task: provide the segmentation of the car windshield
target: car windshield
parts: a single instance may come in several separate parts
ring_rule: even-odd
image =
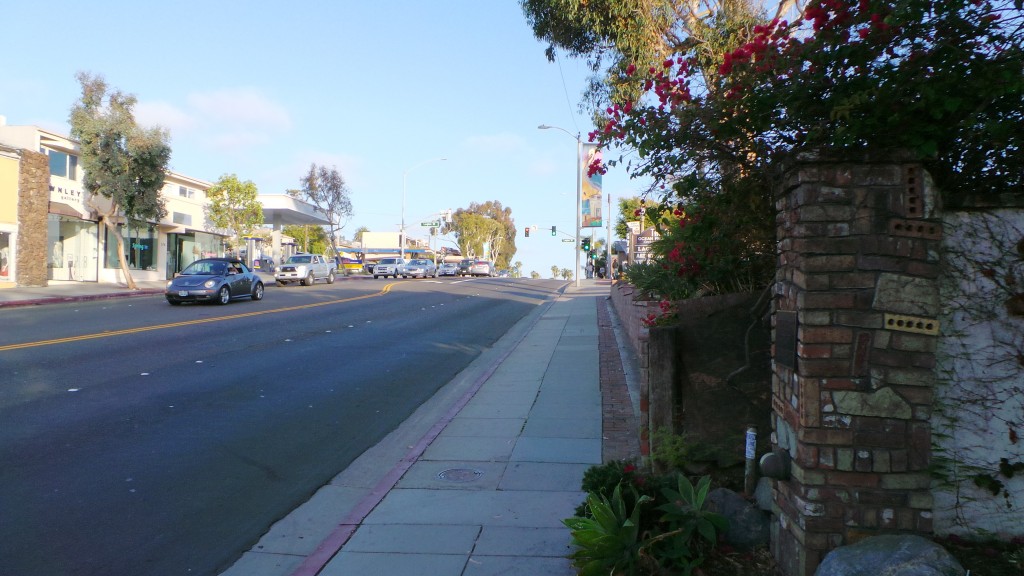
[[[289,258],[288,263],[310,263],[312,256],[306,255],[304,256],[293,256]]]
[[[394,259],[383,259],[378,263],[381,264],[396,264],[398,260]]]
[[[414,260],[410,262],[410,264],[415,265],[425,265],[429,264],[429,261],[425,260]]]
[[[222,261],[196,261],[185,268],[181,273],[183,275],[223,275],[228,265]]]

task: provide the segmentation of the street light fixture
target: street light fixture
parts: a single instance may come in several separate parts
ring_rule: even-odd
[[[448,159],[441,157],[423,161],[405,170],[403,174],[403,191],[401,217],[400,240],[400,256],[403,260],[405,257],[405,247],[406,243],[405,228],[405,215],[407,188],[407,179],[409,172],[425,164],[436,161],[444,161]]]
[[[579,134],[574,135],[569,131],[559,127],[542,124],[537,127],[542,130],[553,129],[560,130],[576,140],[577,144],[576,157],[576,214],[575,237],[575,250],[576,255],[575,264],[575,287],[580,288],[580,237],[582,202],[582,143]]]

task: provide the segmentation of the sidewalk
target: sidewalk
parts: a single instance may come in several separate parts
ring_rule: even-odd
[[[337,576],[344,575],[475,576],[492,575],[569,576],[576,573],[568,560],[570,535],[560,520],[571,517],[586,495],[579,490],[584,471],[602,461],[602,448],[616,448],[615,459],[637,454],[627,436],[635,436],[635,425],[602,440],[603,423],[600,350],[618,356],[618,347],[605,309],[608,285],[587,282],[578,289],[569,287],[564,295],[530,315],[380,444],[368,451],[297,510],[279,522],[223,576]],[[619,407],[629,400],[621,367],[617,375]],[[621,412],[610,414],[621,422]]]
[[[67,302],[138,296],[147,296],[163,293],[166,282],[162,281],[137,282],[138,290],[129,290],[125,284],[49,280],[46,287],[23,287],[7,282],[0,282],[0,307],[18,307]]]
[[[579,289],[569,285],[564,294],[528,315],[379,444],[370,449],[291,514],[274,524],[258,543],[220,576],[326,576],[386,574],[390,576],[489,576],[493,575],[568,576],[577,574],[569,562],[570,534],[560,521],[571,516],[586,495],[579,490],[583,473],[595,463],[638,456],[635,401],[630,400],[634,370],[623,362],[615,331],[616,319],[609,309],[609,283],[585,279]],[[20,302],[7,296],[37,296],[41,290],[49,297],[73,298],[70,287],[52,285],[47,289],[0,289],[0,306]],[[108,286],[100,288],[82,297],[111,297]],[[128,292],[122,286],[114,294]]]

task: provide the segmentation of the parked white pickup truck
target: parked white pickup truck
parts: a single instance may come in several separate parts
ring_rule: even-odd
[[[300,253],[289,257],[287,261],[279,266],[275,271],[274,276],[277,283],[282,286],[290,282],[300,282],[307,286],[313,285],[316,280],[323,279],[329,284],[334,283],[336,275],[336,263],[320,255]]]

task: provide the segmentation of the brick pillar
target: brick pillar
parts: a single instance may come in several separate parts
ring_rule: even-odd
[[[21,150],[21,156],[18,187],[18,223],[17,274],[16,281],[18,286],[46,286],[48,282],[47,265],[48,259],[47,236],[47,228],[49,205],[49,165],[47,156],[30,150]]]
[[[895,162],[853,164],[804,160],[787,173],[785,190],[777,196],[778,257],[773,320],[773,447],[791,456],[789,477],[775,482],[774,503],[778,522],[773,528],[773,552],[788,576],[811,576],[828,550],[881,532],[931,532],[931,496],[929,491],[930,427],[938,314],[938,252],[941,235],[937,194],[919,164]]]

